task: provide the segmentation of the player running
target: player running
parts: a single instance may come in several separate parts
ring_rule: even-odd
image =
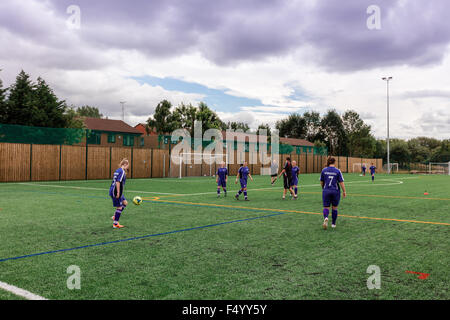
[[[226,185],[228,176],[228,171],[225,165],[225,162],[222,162],[220,168],[218,168],[216,176],[217,190],[217,196],[219,199],[220,195],[220,190],[222,186],[224,193],[225,198],[227,195]]]
[[[125,184],[126,180],[126,171],[129,166],[129,162],[127,159],[123,159],[120,163],[118,169],[114,173],[113,179],[112,183],[110,187],[109,194],[112,199],[113,205],[116,209],[114,216],[112,216],[113,222],[113,228],[123,228],[124,226],[119,224],[119,220],[122,213],[128,203],[123,194]]]
[[[297,165],[296,161],[292,161],[292,180],[291,184],[293,188],[295,195],[293,199],[295,199],[295,201],[298,197],[298,187],[297,189],[298,183],[298,178],[300,171],[299,167]]]
[[[278,165],[277,161],[274,159],[271,164],[271,184],[273,185],[277,179],[279,166]]]
[[[278,178],[282,175],[283,175],[284,187],[282,199],[284,200],[288,189],[290,193],[294,198],[294,193],[292,189],[291,182],[292,184],[292,166],[290,157],[287,157],[286,160],[285,165],[283,169],[279,175]]]
[[[321,173],[320,180],[323,191],[322,195],[323,205],[323,217],[324,215],[323,228],[325,231],[328,227],[328,220],[329,210],[330,204],[332,207],[332,228],[336,228],[336,222],[338,214],[338,207],[340,200],[340,189],[342,188],[344,199],[346,196],[346,192],[343,175],[339,169],[335,167],[335,158],[331,157],[327,160],[327,167],[323,169]]]
[[[244,193],[244,195],[245,201],[249,201],[247,195],[247,180],[249,176],[252,181],[253,181],[253,179],[251,175],[246,161],[244,161],[244,162],[239,169],[236,177],[235,184],[237,184],[239,177],[241,188],[235,196],[236,200],[240,200],[239,199],[240,194]]]
[[[371,167],[369,169],[371,173],[372,182],[374,182],[375,172],[376,172],[376,168],[373,163],[371,163]]]
[[[363,163],[362,168],[361,166],[363,176],[365,176],[366,172],[366,165],[364,164]]]

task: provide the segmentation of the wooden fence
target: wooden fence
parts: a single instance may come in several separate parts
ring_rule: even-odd
[[[85,146],[45,145],[0,143],[0,182],[41,181],[76,180],[110,179],[122,158],[130,159],[129,178],[150,178],[179,177],[180,171],[180,165],[178,161],[170,161],[170,150],[120,147]],[[327,156],[305,153],[301,154],[280,155],[280,169],[287,155],[297,162],[301,173],[319,173],[326,165]],[[382,169],[382,159],[370,159],[343,157],[335,156],[338,168],[345,173],[359,172],[361,163],[366,163],[369,167],[371,163],[375,164],[380,173]],[[208,176],[217,172],[218,164],[183,164],[181,170],[182,176]],[[262,171],[269,168],[271,164],[251,163],[252,154],[246,152],[244,157],[249,163],[250,172],[254,175],[259,175]],[[240,164],[228,164],[229,175],[236,175]],[[234,149],[234,159],[237,159],[237,151]]]

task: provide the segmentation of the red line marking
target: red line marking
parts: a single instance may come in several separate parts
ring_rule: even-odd
[[[418,279],[427,279],[430,275],[431,274],[418,272],[410,271],[406,271],[406,273],[417,274],[419,275]]]

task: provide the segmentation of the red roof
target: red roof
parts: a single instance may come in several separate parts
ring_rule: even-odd
[[[280,142],[286,144],[288,144],[294,146],[304,146],[313,147],[314,145],[314,144],[306,140],[302,139],[290,138],[286,138],[280,137]]]
[[[84,118],[84,122],[87,128],[91,130],[106,131],[113,132],[128,133],[137,134],[141,135],[142,133],[138,130],[129,125],[121,120],[102,119],[98,118],[88,118]]]

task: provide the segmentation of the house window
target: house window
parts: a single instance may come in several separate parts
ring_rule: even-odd
[[[145,141],[143,137],[141,137],[140,141],[140,145],[142,148],[145,144]]]
[[[123,138],[123,145],[126,146],[134,146],[134,136],[128,135],[124,135]]]
[[[116,135],[112,133],[109,133],[108,136],[108,143],[115,143],[116,141]]]
[[[91,131],[87,136],[87,144],[97,144],[97,145],[101,144],[101,132],[95,131]]]

